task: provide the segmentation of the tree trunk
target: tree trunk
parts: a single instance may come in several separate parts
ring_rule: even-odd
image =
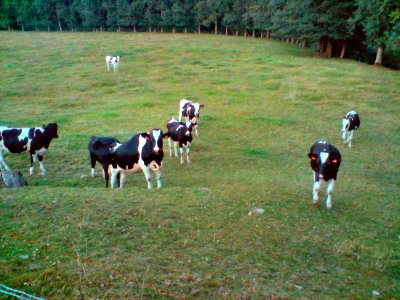
[[[0,187],[13,188],[26,186],[28,185],[22,175],[19,171],[4,171],[0,173]]]
[[[332,42],[330,41],[328,41],[327,45],[326,54],[327,52],[327,57],[330,58],[332,57]]]
[[[8,26],[8,31],[11,31],[11,29],[9,25]]]
[[[219,33],[218,32],[218,22],[216,19],[215,26],[215,34]]]
[[[176,33],[176,30],[174,26],[172,32],[175,33]]]
[[[376,57],[374,65],[375,64],[376,65],[380,65],[378,66],[382,65],[383,57],[383,47],[381,46],[379,46],[377,50],[377,54]]]
[[[200,35],[201,31],[201,27],[202,26],[198,25],[198,32]]]
[[[23,33],[24,31],[24,27],[22,23],[21,26]]]
[[[269,30],[267,33],[267,38],[269,39],[271,36],[271,34]]]
[[[254,39],[255,35],[255,30],[253,29],[252,36]]]
[[[340,58],[343,59],[345,54],[346,48],[346,43],[345,41],[342,45],[342,48]]]
[[[294,44],[295,42],[295,40],[293,36],[291,39],[291,43]]]
[[[58,19],[58,21],[60,32],[62,32],[62,28],[61,23]]]
[[[187,27],[185,27],[184,32],[186,35],[187,33]]]
[[[228,35],[228,28],[229,27],[225,26],[225,35]]]
[[[50,29],[48,24],[47,28],[48,26],[48,32],[50,32]]]
[[[136,32],[136,24],[134,24],[133,27],[133,31]]]
[[[236,30],[236,36],[239,36],[239,32],[240,31]]]
[[[260,36],[262,39],[263,37],[263,31],[261,31]]]

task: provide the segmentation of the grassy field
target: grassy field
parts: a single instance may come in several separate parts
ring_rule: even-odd
[[[107,33],[18,33],[0,32],[0,125],[27,127],[57,122],[59,126],[59,138],[53,141],[44,159],[47,177],[29,176],[29,156],[6,154],[6,160],[13,169],[22,171],[30,186],[22,189],[4,189],[0,191],[0,283],[48,299],[366,299],[370,298],[395,299],[400,299],[399,161],[400,153],[400,73],[348,60],[322,59],[309,50],[268,40],[207,35]],[[91,135],[112,135],[125,142],[135,133],[158,127],[165,129],[167,120],[178,113],[178,103],[184,97],[205,104],[200,120],[199,136],[194,139],[190,165],[180,165],[179,160],[169,157],[166,142],[162,190],[147,190],[143,173],[129,176],[124,190],[105,190],[99,167],[97,178],[91,179],[87,144]],[[307,156],[311,143],[323,138],[338,147],[342,154],[342,163],[333,195],[333,210],[326,210],[324,202],[325,184],[318,208],[311,206],[312,174]],[[341,119],[351,109],[360,113],[362,127],[355,133],[352,148],[348,150],[340,141]],[[104,57],[109,54],[121,56],[120,73],[107,72]],[[254,208],[264,208],[264,214],[247,215]]]

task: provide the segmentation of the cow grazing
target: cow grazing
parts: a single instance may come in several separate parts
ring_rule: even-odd
[[[94,177],[95,175],[95,170],[96,162],[99,162],[103,167],[103,175],[106,182],[105,186],[108,187],[109,181],[109,167],[112,163],[113,153],[113,148],[121,142],[117,139],[112,137],[100,137],[92,136],[89,142],[88,147],[91,160],[91,176]]]
[[[181,164],[185,163],[184,162],[183,155],[183,147],[185,147],[186,151],[187,163],[190,163],[190,147],[193,139],[192,134],[192,128],[198,123],[193,123],[190,121],[186,121],[186,123],[178,122],[175,118],[171,117],[167,124],[167,128],[169,136],[169,146],[170,156],[173,156],[171,146],[171,139],[174,143],[174,150],[175,156],[178,156],[177,149],[179,143]]]
[[[120,183],[120,188],[123,188],[126,179],[127,173],[135,173],[142,170],[145,176],[149,189],[152,189],[151,176],[151,172],[156,173],[157,183],[157,187],[162,188],[161,180],[162,162],[164,154],[163,151],[163,139],[168,137],[167,133],[163,134],[162,130],[158,129],[153,129],[148,133],[143,133],[135,135],[128,141],[123,144],[117,144],[113,149],[113,161],[111,167],[111,187],[114,187],[118,174],[121,174]]]
[[[348,148],[351,148],[351,141],[353,137],[354,130],[358,129],[360,125],[360,120],[359,115],[354,111],[350,111],[352,112],[348,112],[342,120],[342,139],[344,143],[348,145]]]
[[[116,57],[110,56],[106,56],[106,58],[105,58],[108,70],[109,72],[110,68],[111,63],[112,64],[114,68],[114,72],[118,72],[118,69],[120,60],[120,56],[114,56]]]
[[[182,121],[182,116],[185,117],[186,121],[191,121],[192,123],[196,123],[195,128],[196,136],[198,136],[198,132],[197,125],[199,121],[200,113],[200,108],[204,107],[204,104],[194,103],[192,101],[184,99],[182,99],[179,104],[179,121]]]
[[[341,161],[341,155],[338,149],[333,146],[322,140],[313,144],[308,155],[310,159],[312,169],[314,173],[313,196],[313,204],[316,205],[318,204],[320,187],[320,179],[324,180],[328,184],[327,189],[327,193],[326,206],[328,209],[332,208],[331,196],[332,192],[339,168]]]
[[[0,127],[0,168],[4,167],[6,170],[10,170],[9,166],[5,163],[3,155],[5,149],[12,153],[30,153],[31,164],[30,165],[30,175],[34,175],[34,162],[38,159],[40,163],[41,174],[45,176],[46,170],[43,163],[43,154],[47,152],[51,141],[54,138],[59,138],[57,133],[58,127],[56,123],[50,123],[47,125],[43,125],[43,127],[25,128],[10,128]]]

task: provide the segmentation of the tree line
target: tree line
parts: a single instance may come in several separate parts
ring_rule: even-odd
[[[299,46],[309,47],[328,56],[348,57],[376,64],[384,64],[394,67],[400,67],[400,1],[396,0],[0,0],[0,29],[5,30],[38,31],[114,31],[185,32],[211,32],[217,34],[237,35],[276,39]]]

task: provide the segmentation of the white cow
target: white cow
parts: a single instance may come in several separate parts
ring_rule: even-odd
[[[106,56],[106,58],[105,58],[108,70],[109,72],[110,68],[110,64],[112,64],[114,67],[114,72],[118,72],[119,63],[120,61],[120,57],[118,56],[112,57],[114,56]]]

